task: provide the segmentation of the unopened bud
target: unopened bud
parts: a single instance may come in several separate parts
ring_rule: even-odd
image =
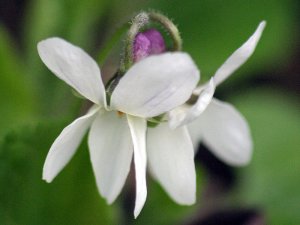
[[[137,34],[134,41],[133,49],[133,53],[134,61],[136,62],[150,55],[162,53],[166,50],[165,42],[160,32],[155,29],[149,29],[149,30]]]

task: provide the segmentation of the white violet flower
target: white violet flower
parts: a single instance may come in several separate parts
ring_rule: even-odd
[[[51,147],[46,159],[43,170],[43,179],[50,183],[62,169],[63,169],[73,156],[83,137],[89,128],[88,143],[91,161],[97,184],[100,194],[111,204],[120,193],[130,169],[131,160],[134,155],[134,160],[136,180],[136,197],[134,215],[138,216],[145,202],[147,193],[146,182],[146,163],[148,159],[150,169],[155,178],[160,182],[167,192],[179,204],[191,204],[195,203],[196,183],[193,146],[186,127],[171,130],[165,122],[154,128],[147,128],[147,119],[163,114],[181,105],[189,99],[198,82],[200,75],[198,70],[193,61],[188,54],[177,52],[150,56],[134,64],[123,76],[113,91],[108,106],[105,88],[101,78],[99,67],[89,55],[79,48],[59,38],[50,38],[38,43],[38,52],[45,65],[58,77],[64,81],[83,96],[95,103],[86,115],[80,117],[67,126],[56,139]]]
[[[238,49],[233,53],[217,71],[210,81],[194,90],[194,94],[199,96],[195,104],[191,106],[187,104],[182,105],[169,112],[169,124],[172,129],[187,125],[190,134],[193,141],[194,148],[196,149],[199,142],[202,140],[217,157],[231,165],[238,166],[245,165],[250,161],[252,153],[252,141],[248,125],[244,118],[232,105],[213,98],[215,87],[226,79],[244,63],[251,56],[255,49],[267,22],[263,21],[259,25],[253,35]]]

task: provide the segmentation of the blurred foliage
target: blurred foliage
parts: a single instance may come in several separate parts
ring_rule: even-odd
[[[227,82],[220,87],[224,93],[239,88],[239,84],[247,83],[248,80],[265,79],[272,83],[274,77],[263,77],[264,72],[270,74],[282,70],[289,64],[299,37],[298,0],[282,0],[230,0],[226,1],[218,0],[183,1],[175,0],[155,1],[85,0],[28,0],[20,24],[22,36],[16,38],[9,32],[4,23],[0,22],[0,199],[0,224],[11,225],[34,224],[120,224],[120,220],[125,224],[181,224],[193,215],[197,214],[199,205],[189,207],[177,206],[154,180],[148,178],[148,198],[144,208],[137,220],[133,220],[132,212],[124,216],[124,192],[113,206],[108,206],[98,194],[90,164],[85,140],[73,160],[50,185],[41,180],[42,166],[50,145],[63,127],[78,115],[82,104],[81,100],[73,96],[69,87],[50,73],[38,57],[36,46],[39,41],[48,37],[58,36],[80,46],[93,56],[97,56],[114,30],[127,21],[134,12],[150,8],[161,11],[172,18],[179,27],[184,43],[184,50],[190,53],[200,68],[203,79],[207,80],[235,49],[241,46],[253,32],[261,20],[267,20],[267,26],[257,49],[251,59]],[[255,150],[252,164],[239,172],[241,185],[233,191],[234,198],[227,199],[225,204],[258,206],[265,211],[270,224],[299,224],[300,196],[298,189],[299,179],[299,112],[299,103],[295,97],[278,91],[278,86],[265,85],[259,89],[252,88],[240,91],[232,100],[249,121],[255,144]],[[198,202],[205,211],[205,203],[201,202],[202,190],[205,185],[205,174],[198,168]],[[279,80],[288,79],[283,75]]]
[[[78,153],[71,162],[57,178],[50,185],[41,179],[42,169],[45,157],[54,139],[62,128],[64,123],[55,121],[50,121],[34,126],[23,127],[18,130],[10,132],[5,138],[0,146],[0,206],[0,224],[31,224],[29,225],[52,224],[115,224],[118,218],[118,211],[115,206],[108,207],[103,199],[99,197],[96,187],[95,181],[89,161],[88,150],[85,143],[82,147],[78,149]]]
[[[13,124],[17,124],[23,121],[33,120],[35,115],[35,98],[32,84],[28,78],[28,72],[22,58],[20,56],[15,47],[16,47],[11,38],[4,27],[0,25],[0,72],[1,76],[0,85],[0,100],[1,104],[0,109],[0,115],[1,113],[0,122],[1,125],[0,130],[0,136]]]
[[[65,115],[69,115],[70,111],[75,101],[68,87],[49,72],[47,72],[50,75],[46,76],[45,75],[47,68],[42,64],[38,56],[36,46],[39,41],[54,36],[58,36],[68,40],[71,42],[84,48],[92,49],[95,37],[97,24],[102,18],[104,11],[107,6],[107,2],[102,0],[100,5],[95,1],[77,1],[74,5],[74,1],[68,0],[64,1],[56,0],[51,1],[47,0],[34,0],[29,3],[28,11],[24,25],[24,35],[27,64],[32,72],[31,75],[36,82],[35,84],[36,90],[39,94],[42,113],[51,116],[65,112]],[[56,108],[60,109],[58,113]],[[51,101],[49,98],[51,95]]]
[[[251,36],[261,20],[267,20],[267,26],[262,36],[262,38],[254,55],[239,71],[240,76],[232,76],[231,82],[236,79],[244,79],[246,76],[255,75],[257,71],[266,69],[277,69],[287,61],[293,47],[298,40],[299,36],[297,29],[299,23],[297,20],[298,12],[297,1],[290,0],[286,1],[276,0],[229,0],[225,1],[221,0],[217,0],[185,1],[184,3],[180,0],[168,0],[164,1],[149,1],[149,6],[155,9],[160,10],[170,16],[179,27],[183,40],[184,50],[190,53],[201,70],[201,74],[205,80],[212,76],[225,60]]]
[[[196,211],[196,207],[186,206],[182,206],[177,204],[173,201],[170,198],[166,193],[159,185],[156,181],[154,183],[152,179],[148,179],[148,192],[149,192],[147,201],[143,209],[143,213],[135,220],[132,219],[129,224],[135,225],[154,224],[156,225],[179,224],[183,223],[187,217],[192,216]],[[197,191],[199,195],[202,191],[203,185],[203,179],[202,172],[199,168],[197,171],[197,186],[198,188]],[[201,202],[202,198],[198,197],[197,201]]]
[[[255,145],[253,160],[249,166],[243,172],[243,184],[239,193],[247,204],[259,205],[264,209],[270,224],[279,224],[283,225],[296,224],[300,224],[299,209],[300,196],[299,187],[300,156],[299,151],[300,141],[299,137],[300,131],[300,108],[296,98],[292,98],[282,92],[276,93],[271,90],[255,90],[244,95],[238,96],[236,103],[250,123]]]

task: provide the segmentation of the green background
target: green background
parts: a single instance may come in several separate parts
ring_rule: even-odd
[[[300,162],[300,150],[299,63],[300,56],[299,31],[299,4],[297,0],[210,0],[188,1],[170,0],[158,1],[84,0],[29,0],[25,1],[4,1],[0,3],[1,10],[0,31],[0,224],[10,225],[85,224],[93,225],[112,224],[153,224],[160,225],[183,224],[199,215],[204,217],[218,209],[257,208],[262,214],[267,224],[278,224],[283,225],[300,224]],[[89,159],[86,140],[84,140],[74,158],[52,183],[48,184],[41,180],[43,162],[52,143],[64,127],[82,113],[85,104],[82,99],[76,98],[68,86],[51,74],[39,59],[36,48],[37,42],[46,38],[56,36],[61,37],[83,48],[96,59],[115,30],[139,11],[149,9],[160,11],[172,19],[179,29],[183,39],[183,50],[191,55],[201,70],[201,80],[208,80],[231,53],[241,45],[254,31],[260,21],[267,20],[267,26],[255,52],[248,62],[223,84],[218,88],[216,96],[235,105],[247,119],[251,128],[254,144],[253,160],[248,167],[232,169],[237,176],[237,183],[228,191],[223,191],[207,198],[206,194],[210,187],[209,175],[201,163],[197,162],[197,204],[189,207],[176,205],[153,179],[148,176],[148,196],[144,209],[135,221],[131,210],[134,197],[134,184],[129,180],[117,201],[110,207],[98,194]],[[105,77],[109,77],[111,69],[118,62],[122,41],[113,50],[105,64],[100,66]]]

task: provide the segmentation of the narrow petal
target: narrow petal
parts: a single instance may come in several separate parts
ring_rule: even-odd
[[[95,116],[99,109],[98,107],[94,106],[90,110],[87,114],[77,119],[65,128],[63,130],[54,142],[51,147],[46,158],[43,169],[43,179],[47,181],[47,182],[51,182],[55,177],[65,166],[70,160],[74,154],[87,130],[90,126],[95,117]]]
[[[103,112],[99,114],[93,123],[89,134],[88,141],[89,148],[92,165],[95,176],[98,189],[101,195],[105,197],[108,203],[111,204],[118,196],[125,182],[130,169],[131,159],[132,161],[133,147],[129,127],[125,116],[118,116],[116,112]]]
[[[38,43],[38,52],[42,60],[49,69],[58,77],[64,81],[85,97],[95,103],[105,106],[106,102],[105,97],[105,91],[103,83],[101,77],[99,68],[96,62],[86,53],[80,48],[69,43],[62,39],[58,38],[49,38]]]
[[[135,218],[138,216],[144,205],[146,200],[147,195],[146,178],[146,154],[145,139],[147,124],[146,125],[146,120],[128,115],[127,117],[132,137],[132,139],[134,147],[134,161],[135,165],[136,187],[136,196],[134,214]]]
[[[260,38],[265,27],[266,23],[264,20],[263,22],[261,22],[256,30],[252,36],[238,49],[233,53],[217,71],[214,76],[215,80],[216,86],[220,84],[222,82],[243,64],[247,61],[254,51]]]
[[[186,127],[184,126],[171,131],[167,124],[161,124],[157,127],[148,129],[147,140],[147,152],[150,170],[153,175],[160,183],[166,191],[177,203],[187,205],[193,204],[195,202],[196,194],[196,180],[194,160],[194,152],[191,140]]]
[[[241,166],[246,164],[250,161],[252,153],[252,141],[248,125],[244,118],[232,105],[213,99],[212,101],[204,112],[199,118],[196,122],[202,127],[199,127],[199,132],[202,136],[203,141],[215,155],[229,164],[236,166]]]
[[[178,127],[189,123],[196,119],[206,108],[209,104],[213,96],[215,89],[214,81],[212,77],[211,80],[206,84],[202,86],[200,92],[199,91],[199,96],[196,102],[193,106],[190,107],[186,106],[176,108],[173,110],[169,112],[169,122],[170,128],[174,129]]]
[[[120,81],[111,96],[111,108],[136,116],[143,117],[154,117],[170,110],[184,103],[191,95],[200,77],[199,71],[190,56],[185,53],[165,53],[160,55],[150,56],[133,65]]]

